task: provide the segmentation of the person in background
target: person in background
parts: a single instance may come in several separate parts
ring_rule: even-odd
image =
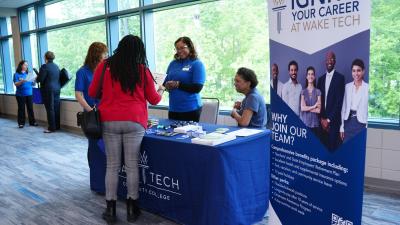
[[[365,67],[364,62],[360,59],[355,59],[352,63],[352,73],[353,81],[346,84],[344,97],[342,109],[341,114],[342,121],[340,129],[340,136],[342,141],[346,141],[352,138],[361,131],[366,128],[367,124],[368,116],[368,83],[364,82]]]
[[[176,54],[174,55],[174,59],[169,65],[167,71],[167,75],[163,84],[169,92],[169,107],[168,118],[173,120],[194,121],[198,122],[199,120],[202,107],[202,103],[200,93],[205,82],[206,76],[205,68],[202,62],[198,58],[194,45],[189,37],[180,37],[175,42],[175,46]]]
[[[319,128],[319,115],[321,107],[321,94],[320,90],[316,88],[316,82],[315,71],[314,67],[311,66],[307,68],[305,87],[301,92],[301,106],[300,118],[308,128],[309,127],[312,131],[318,138],[320,133]]]
[[[297,80],[298,65],[296,61],[292,60],[294,61],[289,62],[288,66],[289,76],[290,77],[288,81],[284,84],[282,91],[282,98],[284,101],[292,110],[296,115],[299,115],[300,109],[300,95],[302,90],[302,86],[301,85]]]
[[[13,79],[14,83],[16,87],[16,93],[15,93],[18,105],[18,127],[22,129],[25,125],[25,104],[27,109],[29,122],[30,126],[38,126],[35,119],[34,114],[33,108],[32,93],[32,86],[35,84],[31,81],[27,81],[28,71],[28,65],[27,61],[23,60],[19,62],[19,63],[16,69]]]
[[[45,62],[40,68],[38,76],[36,80],[40,83],[40,89],[47,115],[48,124],[48,128],[43,133],[51,133],[56,131],[60,129],[60,91],[61,87],[59,82],[60,70],[57,64],[54,63],[55,56],[53,52],[47,51],[44,56]]]
[[[317,88],[321,91],[321,110],[320,114],[321,134],[321,139],[323,144],[327,147],[329,151],[335,150],[341,143],[339,129],[340,131],[341,119],[341,113],[343,102],[344,93],[345,85],[345,79],[342,74],[335,70],[336,56],[334,52],[330,51],[326,54],[325,64],[326,66],[326,73],[321,76],[318,80],[317,84]]]
[[[91,111],[96,104],[97,106],[99,102],[97,99],[91,98],[88,94],[88,90],[93,78],[93,73],[95,69],[100,62],[106,58],[108,50],[107,46],[103,43],[99,42],[94,42],[89,46],[85,60],[83,66],[76,72],[75,89],[75,98],[85,111]],[[99,149],[97,145],[97,139],[88,138],[88,151],[87,155],[89,168],[90,168],[90,186],[92,190],[98,193],[105,193],[105,172],[106,164],[105,160],[104,155]],[[98,181],[98,184],[93,182]]]
[[[253,70],[243,67],[238,69],[234,79],[234,85],[237,92],[242,93],[245,97],[242,102],[235,102],[234,106],[231,112],[231,117],[237,121],[239,126],[244,127],[262,128],[266,128],[267,120],[266,104],[263,98],[256,88],[258,82],[257,77]]]
[[[149,69],[144,46],[142,41],[139,37],[131,35],[126,35],[119,43],[113,55],[99,64],[95,70],[93,80],[89,88],[89,96],[95,97],[98,90],[102,89],[102,95],[99,106],[99,111],[103,129],[103,138],[105,145],[107,163],[105,180],[106,184],[106,200],[107,206],[102,218],[108,222],[116,222],[116,210],[117,190],[119,177],[118,173],[121,167],[121,153],[123,148],[127,183],[127,219],[130,223],[136,221],[141,212],[138,206],[139,190],[138,157],[148,118],[147,101],[153,105],[160,102],[163,89],[161,86],[157,92]],[[102,84],[100,82],[102,72],[104,67],[106,67]]]
[[[272,88],[279,97],[282,97],[282,93],[283,83],[278,79],[279,71],[278,65],[275,63],[274,62],[271,68],[271,70],[272,78],[270,84]]]

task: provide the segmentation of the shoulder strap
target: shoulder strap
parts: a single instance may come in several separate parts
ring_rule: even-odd
[[[98,88],[96,93],[96,97],[97,99],[101,98],[101,94],[103,83],[104,76],[107,65],[107,61],[106,63],[105,61],[104,66],[102,70],[102,73],[100,79],[100,84]]]
[[[144,99],[146,102],[146,82],[147,78],[146,71],[146,67],[144,64],[143,69],[143,76],[144,74],[143,79],[143,89]]]

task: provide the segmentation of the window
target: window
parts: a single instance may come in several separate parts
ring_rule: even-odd
[[[35,34],[31,34],[29,37],[31,49],[31,56],[32,62],[29,62],[32,67],[33,68],[37,68],[39,71],[40,66],[38,60],[39,59],[38,57],[37,40],[37,35]]]
[[[400,29],[393,29],[400,26],[397,16],[400,12],[400,8],[397,1],[372,0],[372,9],[370,57],[370,63],[369,86],[370,90],[369,109],[369,115],[370,119],[375,120],[390,121],[399,124],[400,110],[400,77],[399,73],[400,61],[400,33]]]
[[[169,1],[171,0],[154,0],[150,1],[145,2],[149,4],[153,4],[160,3]]]
[[[266,10],[267,8],[265,0],[223,0],[213,2],[177,8],[154,13],[154,35],[156,72],[165,73],[167,68],[175,53],[174,47],[174,43],[177,38],[181,36],[187,36],[191,38],[198,52],[199,57],[203,62],[206,68],[207,76],[205,86],[202,92],[202,97],[216,97],[220,99],[222,106],[231,108],[234,101],[243,97],[241,94],[237,93],[233,85],[233,79],[238,68],[241,67],[247,67],[252,69],[256,72],[259,82],[258,89],[262,94],[267,102],[269,102],[269,68],[268,70],[269,43],[267,14]]]
[[[13,40],[11,36],[8,40],[9,40],[10,57],[11,67],[14,74],[15,68],[16,70],[15,64],[14,51],[13,44]]]
[[[2,60],[0,60],[0,93],[4,93],[5,92],[4,83],[3,71]]]
[[[10,34],[8,35],[12,34],[12,31],[11,18],[9,17],[6,18],[7,28],[7,34]]]
[[[27,11],[28,15],[28,29],[31,30],[36,29],[35,16],[35,11],[33,7],[31,9],[30,7]]]
[[[118,3],[118,11],[129,9],[135,8],[139,7],[139,1],[137,0],[118,0],[117,5]]]
[[[13,40],[11,36],[8,40],[9,46],[10,53],[9,51],[10,56],[11,72],[11,78],[15,72],[16,68],[15,63],[14,53],[13,44]],[[14,93],[16,89],[15,85],[13,85],[14,91]]]
[[[140,36],[140,17],[136,15],[134,16],[122,17],[118,19],[119,25],[119,39],[121,39],[125,36],[129,34]]]
[[[110,0],[112,16],[105,11],[106,0],[59,0],[55,1],[45,1],[45,7],[40,4],[21,9],[21,24],[24,25],[22,32],[37,29],[36,24],[57,25],[106,14],[106,20],[110,21],[110,37],[106,37],[105,22],[102,18],[88,24],[66,24],[56,30],[51,29],[39,34],[31,33],[22,35],[29,35],[32,53],[32,67],[39,67],[38,45],[39,40],[45,51],[46,47],[45,39],[48,41],[48,49],[56,53],[56,62],[61,67],[66,67],[73,76],[82,64],[88,47],[92,41],[110,42],[114,49],[117,41],[127,34],[141,35],[142,30],[146,30],[147,53],[153,72],[165,73],[168,65],[172,60],[175,53],[173,43],[179,36],[189,36],[193,41],[201,59],[206,67],[207,79],[202,93],[204,97],[212,96],[220,99],[222,106],[230,109],[233,101],[243,97],[235,91],[232,80],[238,67],[247,67],[253,69],[258,76],[259,82],[258,89],[269,103],[269,42],[266,0],[185,1],[182,5],[180,1],[160,0],[143,0],[145,6],[141,5],[139,0]],[[370,89],[369,118],[377,123],[387,121],[399,127],[400,107],[400,77],[398,70],[400,63],[400,29],[395,29],[400,23],[396,16],[400,13],[400,8],[396,0],[372,0],[371,48],[369,81]],[[5,36],[2,42],[9,42],[10,52],[4,52],[3,57],[11,55],[11,63],[2,62],[8,79],[11,64],[15,72],[12,40]],[[74,80],[62,91],[62,95],[72,97],[74,93]],[[137,8],[138,12],[132,15],[123,10]],[[7,18],[8,34],[11,34],[11,19]],[[164,95],[163,104],[167,104],[168,95]],[[154,4],[159,4],[163,8],[153,8]],[[5,88],[0,79],[0,91]],[[145,16],[140,18],[139,12],[143,12]],[[42,12],[46,15],[35,15]]]
[[[73,78],[62,90],[61,96],[66,97],[74,97],[75,90],[74,89],[76,71],[83,65],[88,48],[92,42],[98,41],[106,43],[106,32],[105,21],[98,22],[74,27],[65,28],[57,30],[48,31],[47,35],[48,43],[48,50],[54,52],[56,57],[54,61],[60,68],[66,68]]]
[[[46,26],[50,26],[54,25],[73,21],[87,18],[99,15],[103,15],[105,13],[105,9],[104,0],[84,0],[86,1],[78,0],[69,0],[67,1],[61,1],[51,4],[45,6]]]

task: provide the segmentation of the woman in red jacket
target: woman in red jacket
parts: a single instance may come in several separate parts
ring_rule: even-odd
[[[117,197],[118,175],[121,164],[121,152],[124,148],[125,167],[127,176],[127,220],[134,223],[140,214],[140,210],[137,203],[139,182],[138,163],[138,157],[141,144],[147,124],[148,115],[147,108],[147,101],[153,105],[160,102],[163,89],[156,91],[152,76],[148,66],[144,45],[139,37],[131,35],[126,35],[119,43],[114,55],[100,63],[97,67],[94,74],[93,80],[89,88],[89,95],[94,98],[100,87],[102,95],[99,106],[100,116],[103,127],[103,139],[105,144],[107,163],[105,183],[106,181],[106,198],[107,208],[101,217],[108,222],[112,222],[116,221],[116,203]],[[102,70],[106,66],[102,83],[100,83]]]

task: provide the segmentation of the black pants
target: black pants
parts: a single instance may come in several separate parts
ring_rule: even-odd
[[[36,123],[34,116],[33,108],[32,95],[28,96],[16,96],[17,101],[18,105],[18,125],[25,125],[25,106],[26,104],[28,114],[29,124],[32,125],[35,123]]]
[[[339,135],[340,135],[339,131],[340,129],[340,125],[329,126],[329,131],[327,132],[322,129],[321,135],[321,139],[323,143],[328,149],[328,150],[332,152],[336,150],[342,143]]]
[[[42,90],[41,91],[41,92],[47,115],[48,126],[48,130],[53,131],[60,129],[60,91]]]
[[[168,114],[168,118],[172,120],[190,121],[200,122],[199,121],[200,116],[202,108],[201,106],[199,109],[193,111],[185,112],[175,112],[169,111]]]

